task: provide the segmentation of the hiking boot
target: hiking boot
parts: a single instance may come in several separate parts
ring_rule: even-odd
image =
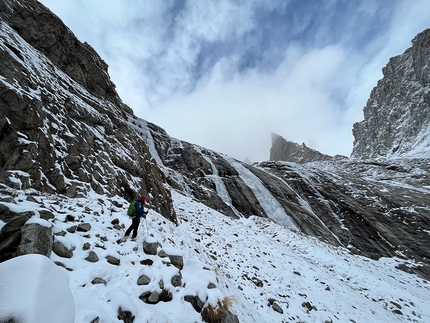
[[[124,235],[124,239],[128,239],[130,237],[126,235],[125,237]]]
[[[136,237],[134,237],[130,240],[135,241],[136,241]]]

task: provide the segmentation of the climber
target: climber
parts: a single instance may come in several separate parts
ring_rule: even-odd
[[[146,196],[142,195],[139,200],[132,202],[129,207],[127,213],[132,219],[132,223],[128,229],[126,230],[124,238],[128,239],[131,232],[133,229],[132,240],[135,242],[138,231],[140,220],[141,217],[145,218],[148,213],[148,211],[145,212],[144,209],[146,198]]]

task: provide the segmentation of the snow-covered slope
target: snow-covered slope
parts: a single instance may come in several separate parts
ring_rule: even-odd
[[[115,229],[111,223],[117,217],[120,226],[129,224],[130,220],[125,215],[125,206],[118,207],[124,200],[117,197],[112,199],[93,193],[84,199],[72,199],[26,191],[2,191],[2,200],[8,198],[14,202],[7,204],[16,211],[49,209],[57,218],[51,222],[58,237],[68,242],[74,250],[72,258],[63,258],[52,254],[51,259],[60,265],[61,275],[56,273],[49,283],[44,277],[34,277],[31,283],[17,283],[15,292],[26,294],[30,291],[42,299],[50,300],[54,297],[67,298],[62,290],[53,290],[52,285],[59,281],[64,273],[68,275],[70,289],[76,306],[76,322],[104,322],[122,322],[118,318],[118,308],[132,313],[135,322],[203,322],[200,316],[184,298],[190,289],[197,288],[207,293],[207,302],[215,306],[218,300],[228,297],[232,300],[231,310],[241,322],[427,322],[430,318],[428,303],[430,295],[430,285],[424,280],[394,268],[405,261],[397,258],[382,258],[378,261],[350,254],[348,250],[331,246],[263,218],[255,217],[233,220],[180,193],[173,193],[173,200],[180,224],[176,227],[154,211],[150,211],[145,225],[141,228],[137,242],[116,243],[124,235],[124,228]],[[182,285],[174,288],[168,281],[179,270],[163,262],[161,257],[145,254],[142,249],[143,240],[156,241],[168,252],[174,250],[183,256]],[[160,290],[159,282],[162,278],[172,295],[172,301],[151,305],[138,298],[146,291]],[[43,303],[44,311],[28,308],[24,322],[35,322],[34,317],[49,323],[61,309]],[[12,260],[0,265],[0,287],[11,281],[20,281],[21,271],[5,272]],[[91,223],[91,230],[86,232],[68,232],[75,222],[65,222],[66,215],[74,216],[77,222]],[[137,285],[137,280],[144,273],[152,279],[148,285]],[[97,253],[100,261],[92,262],[85,260],[91,250]],[[5,314],[14,315],[20,311],[2,307],[0,322]],[[107,263],[106,255],[121,259],[118,265]],[[9,296],[0,288],[0,304],[11,304],[3,301]],[[30,257],[26,263],[23,258],[21,266],[33,266]],[[140,264],[145,259],[153,259],[153,265]],[[278,304],[284,313],[276,312],[272,304]],[[24,308],[30,300],[22,298]],[[216,287],[208,289],[208,283],[213,283]],[[96,278],[101,279],[104,283],[95,283]],[[82,250],[85,244],[90,246],[88,250]]]

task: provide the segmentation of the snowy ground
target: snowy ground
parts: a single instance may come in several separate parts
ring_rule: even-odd
[[[47,272],[58,287],[66,274],[75,306],[75,323],[90,322],[98,316],[101,322],[118,322],[118,306],[133,313],[136,322],[202,322],[201,317],[183,297],[191,290],[200,290],[214,306],[219,299],[230,297],[234,300],[230,310],[237,315],[241,323],[256,322],[430,322],[430,284],[426,281],[394,268],[403,261],[396,259],[382,259],[375,261],[349,254],[347,250],[335,248],[280,226],[269,220],[255,217],[247,219],[234,220],[226,217],[189,198],[173,192],[174,203],[180,224],[178,228],[153,211],[149,212],[147,228],[142,227],[137,242],[128,241],[118,244],[117,240],[123,236],[125,229],[119,230],[113,228],[111,221],[117,217],[126,228],[131,222],[125,214],[127,205],[124,200],[116,197],[116,203],[124,203],[123,207],[115,207],[110,200],[96,194],[87,199],[64,199],[57,196],[33,195],[30,199],[24,191],[14,198],[17,203],[3,203],[15,211],[50,209],[58,220],[52,221],[54,232],[66,231],[73,223],[64,221],[67,214],[92,225],[91,231],[70,233],[59,239],[75,248],[73,257],[69,259],[52,254],[51,259],[62,263],[67,269],[57,266],[51,268],[33,257],[17,262],[18,257],[0,265],[0,323],[8,314],[21,316],[24,322],[48,322],[65,308],[49,306],[60,298],[68,303],[68,314],[73,306],[63,288],[54,293],[46,278]],[[179,271],[176,267],[165,265],[160,257],[147,255],[142,250],[143,239],[158,241],[165,250],[183,254],[185,266],[182,270],[182,287],[165,286],[172,292],[173,300],[152,305],[145,303],[138,298],[147,289],[157,290],[160,279],[167,281]],[[44,268],[44,275],[32,275],[33,284],[21,279],[22,270],[13,270],[17,266],[35,270],[34,263]],[[82,248],[87,241],[100,258],[96,263],[85,261],[89,251]],[[148,286],[138,286],[135,281],[144,273],[153,278]],[[8,292],[12,288],[15,292],[13,296],[23,300],[19,309],[11,305]],[[21,298],[20,293],[27,296],[29,292],[44,303],[37,312],[30,297]],[[120,265],[111,265],[104,258],[108,255],[120,258]],[[283,314],[276,312],[269,303],[274,301],[283,309]],[[92,284],[93,278],[103,278],[108,284]],[[143,259],[152,259],[155,263],[151,266],[140,264]],[[208,283],[214,283],[217,288],[207,289]],[[64,317],[64,322],[72,322]]]

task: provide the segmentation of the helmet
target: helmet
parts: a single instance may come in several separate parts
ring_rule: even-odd
[[[144,201],[146,200],[146,196],[144,195],[143,195],[139,198]]]

